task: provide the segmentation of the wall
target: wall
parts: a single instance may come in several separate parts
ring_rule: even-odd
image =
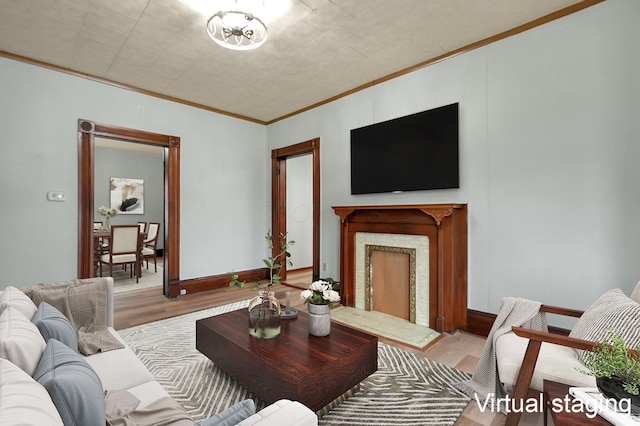
[[[265,145],[266,127],[259,125],[133,92],[0,57],[0,141],[2,152],[0,159],[0,194],[3,200],[0,212],[0,288],[69,279],[77,277],[77,175],[77,120],[86,119],[102,123],[181,137],[180,278],[185,279],[259,267],[268,253],[262,238],[271,225],[268,207],[270,170],[265,160],[269,154]],[[46,199],[47,191],[63,191],[68,199],[64,202],[51,202]]]
[[[138,152],[129,150],[95,147],[95,154],[94,175],[95,188],[94,207],[95,205],[94,220],[104,222],[105,218],[99,215],[97,211],[100,206],[110,206],[110,177],[122,177],[138,179],[142,179],[144,183],[144,214],[118,214],[109,221],[112,225],[135,224],[139,222],[156,222],[160,223],[159,235],[156,249],[164,249],[164,171],[163,148],[153,147],[153,152]]]
[[[640,14],[640,2],[633,0],[610,0],[580,12],[510,38],[449,59],[274,124],[267,129],[271,149],[321,137],[321,262],[327,263],[327,276],[339,275],[339,220],[330,206],[455,202],[468,204],[469,256],[468,278],[469,308],[497,313],[501,298],[507,295],[530,298],[553,304],[585,309],[604,290],[618,286],[629,293],[640,277],[640,224],[638,219],[640,170],[637,166],[640,152],[640,56],[629,54],[636,51],[640,30],[634,21]],[[351,196],[349,186],[349,130],[455,102],[460,102],[460,189]]]

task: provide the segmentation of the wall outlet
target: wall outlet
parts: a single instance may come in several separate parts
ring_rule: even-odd
[[[185,295],[187,294],[187,290],[185,289],[181,289],[180,291],[180,295]]]

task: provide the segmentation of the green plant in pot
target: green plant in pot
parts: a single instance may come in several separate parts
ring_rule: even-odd
[[[280,334],[281,329],[280,324],[280,306],[279,302],[275,297],[271,289],[274,284],[280,284],[282,278],[280,274],[281,268],[285,265],[292,265],[290,258],[291,256],[288,250],[296,241],[288,240],[287,233],[280,233],[278,245],[278,250],[274,253],[274,247],[276,247],[276,243],[270,231],[265,237],[268,247],[272,254],[269,258],[262,259],[268,270],[268,280],[259,279],[250,287],[254,290],[258,290],[260,294],[249,302],[249,332],[253,337],[267,339],[275,337]],[[241,281],[239,274],[231,272],[231,280],[229,283],[229,287],[244,287],[247,281]]]
[[[607,397],[619,400],[625,398],[630,400],[634,412],[640,412],[640,355],[638,351],[627,347],[621,334],[609,328],[610,339],[602,342],[591,351],[583,351],[578,357],[586,369],[579,369],[581,373],[596,377],[596,384],[601,393]]]

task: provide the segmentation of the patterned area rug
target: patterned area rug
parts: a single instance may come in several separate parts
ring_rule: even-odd
[[[379,342],[378,349],[378,371],[362,382],[359,391],[318,420],[321,425],[453,425],[470,400],[449,385],[451,383],[470,379],[468,374]],[[204,419],[244,399],[253,398],[259,411],[265,404],[214,365],[211,361],[195,349],[195,320],[247,307],[248,300],[118,331],[155,377],[178,403],[197,421]]]

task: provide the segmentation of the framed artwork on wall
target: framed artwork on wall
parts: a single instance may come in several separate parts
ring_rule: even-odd
[[[144,180],[142,179],[110,177],[110,206],[118,211],[118,214],[144,214]]]

